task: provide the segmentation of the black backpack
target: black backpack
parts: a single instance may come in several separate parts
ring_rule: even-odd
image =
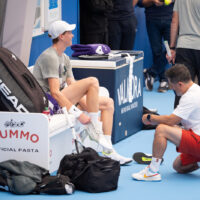
[[[13,53],[8,50],[4,48],[0,48],[0,111],[26,112],[42,112],[46,106],[48,108],[48,100],[44,92],[37,81],[31,73],[23,63]]]
[[[76,189],[93,193],[105,192],[117,189],[118,184],[118,180],[120,172],[120,163],[117,161],[107,158],[99,156],[97,152],[91,148],[86,148],[79,154],[75,154],[65,155],[61,161],[60,164],[59,168],[57,173],[60,174],[68,176],[71,180],[71,182],[75,185]]]
[[[49,171],[39,166],[34,164],[27,161],[8,160],[6,161],[0,162],[0,188],[3,190],[9,191],[15,194],[21,195],[28,194],[39,194],[43,193],[50,194],[58,194],[56,195],[65,194],[72,194],[74,191],[74,186],[71,182],[69,178],[69,177],[63,175],[51,176],[50,177]]]

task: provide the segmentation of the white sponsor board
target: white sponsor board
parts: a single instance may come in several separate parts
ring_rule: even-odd
[[[49,169],[49,156],[48,123],[48,119],[45,115],[38,113],[32,113],[26,114],[28,113],[1,112],[0,115],[0,162],[10,159],[15,159],[21,161],[29,161],[34,163],[47,169]]]

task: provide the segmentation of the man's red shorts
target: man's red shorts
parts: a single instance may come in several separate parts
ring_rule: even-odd
[[[196,134],[191,130],[185,130],[183,129],[182,131],[182,135],[181,142],[178,148],[177,149],[178,152],[181,152],[180,158],[181,158],[182,165],[187,165],[193,163],[200,162],[200,136]]]

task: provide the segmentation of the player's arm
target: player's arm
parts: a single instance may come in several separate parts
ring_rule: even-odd
[[[179,18],[178,13],[179,12],[175,11],[174,10],[171,24],[170,35],[170,45],[171,53],[172,57],[170,59],[171,59],[174,64],[175,62],[175,56],[176,58],[175,49],[177,40],[179,29]],[[169,61],[171,60],[169,60],[167,60]]]
[[[57,78],[48,78],[49,88],[50,88],[50,92],[52,96],[58,103],[61,107],[66,107],[68,111],[70,108],[73,104],[62,94],[60,90],[60,86],[59,79]]]
[[[146,114],[144,115],[143,115],[142,119],[143,123],[147,125],[149,124],[153,125],[164,124],[171,126],[179,124],[181,122],[181,118],[173,114],[169,115],[162,115]]]
[[[174,10],[171,24],[170,39],[170,47],[175,47],[176,45],[177,38],[179,30],[179,18],[178,13],[179,12],[175,11]]]
[[[143,3],[144,7],[148,7],[154,5],[159,6],[163,6],[164,4],[165,3],[159,0],[142,0],[142,5]]]
[[[132,4],[133,2],[133,6],[134,8],[137,4],[139,0],[133,0]]]
[[[72,77],[68,77],[66,80],[67,85],[71,85],[73,83],[77,81]]]
[[[56,99],[56,100],[61,107],[66,107],[68,111],[76,117],[82,124],[86,124],[90,122],[90,118],[81,111],[74,106],[62,93],[59,89],[60,87],[59,79],[57,78],[48,78],[49,88],[50,86],[50,92],[53,98]],[[78,113],[78,117],[77,115]]]

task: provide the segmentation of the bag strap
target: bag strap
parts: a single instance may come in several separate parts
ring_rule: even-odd
[[[90,166],[100,160],[94,160],[92,161],[87,161],[87,166],[85,166],[85,168],[77,175],[76,175],[75,179],[74,177],[72,182],[74,183],[78,177],[80,177]]]

